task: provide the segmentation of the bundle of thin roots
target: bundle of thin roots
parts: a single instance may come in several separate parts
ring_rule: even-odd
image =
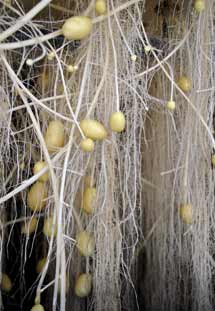
[[[215,158],[213,154],[215,143],[213,136],[214,96],[214,0],[179,1],[107,0],[77,1],[60,1],[42,0],[33,5],[1,0],[0,35],[0,204],[1,308],[39,311],[44,310],[93,310],[97,311],[122,310],[214,310],[214,172]]]

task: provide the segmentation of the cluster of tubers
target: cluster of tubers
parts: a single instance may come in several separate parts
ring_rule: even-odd
[[[107,130],[99,121],[91,119],[85,119],[80,122],[80,128],[85,136],[80,143],[80,148],[85,152],[92,152],[95,147],[95,141],[101,141],[107,138],[108,134]],[[87,38],[92,31],[93,26],[93,22],[91,18],[86,16],[75,16],[66,20],[62,28],[62,32],[65,38],[69,40],[81,40]],[[29,208],[33,211],[41,211],[46,205],[47,192],[46,183],[49,178],[48,171],[38,178],[38,181],[33,185],[28,193],[27,202]],[[64,125],[59,121],[56,120],[49,123],[45,136],[45,143],[50,154],[57,152],[61,148],[65,145],[65,140]],[[95,245],[94,238],[87,231],[83,231],[77,234],[76,241],[76,245],[81,255],[87,257],[93,255]],[[82,208],[85,213],[89,215],[93,214],[94,210],[94,204],[96,197],[96,188],[92,186],[89,182],[84,189],[83,198],[83,204]],[[82,297],[88,296],[92,287],[92,278],[91,274],[82,273],[78,278],[75,285],[75,292],[77,296]],[[109,121],[109,127],[113,132],[120,133],[124,131],[126,124],[125,116],[122,111],[112,112]],[[184,223],[191,224],[193,213],[191,204],[185,204],[180,207],[180,216]],[[49,237],[53,234],[56,238],[57,230],[57,226],[53,227],[53,215],[44,221],[43,233]],[[177,83],[180,89],[187,94],[191,89],[191,80],[186,76],[181,76]],[[31,220],[22,226],[22,233],[27,234],[34,232],[37,224],[37,218],[32,216]],[[95,11],[97,15],[103,15],[107,13],[106,1],[102,0],[95,1]],[[205,8],[205,4],[203,0],[196,0],[194,3],[194,8],[197,13],[202,12]],[[34,165],[34,175],[46,167],[46,162],[40,161]],[[37,263],[37,272],[40,274],[48,258],[44,257]],[[171,111],[174,111],[176,107],[175,101],[171,100],[166,103],[166,108]],[[35,305],[31,311],[42,311],[45,309],[40,305]],[[67,71],[74,72],[75,70],[73,66],[68,66]],[[4,281],[4,287],[9,289],[10,285],[9,282]],[[213,156],[212,158],[212,164],[215,163]]]
[[[80,122],[80,127],[82,131],[86,138],[82,140],[80,146],[82,150],[86,152],[90,152],[93,151],[94,147],[94,141],[96,140],[100,141],[106,139],[108,134],[107,131],[103,125],[99,122],[95,120],[89,119],[85,119]],[[109,121],[109,124],[110,128],[113,132],[117,132],[119,133],[124,131],[126,123],[124,114],[120,111],[111,114]]]

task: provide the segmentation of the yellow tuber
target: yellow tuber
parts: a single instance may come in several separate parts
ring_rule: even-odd
[[[116,132],[120,132],[124,131],[125,127],[125,123],[126,123],[124,114],[123,113],[119,111],[120,112],[115,112],[111,114],[109,121],[109,125],[112,131]]]
[[[45,140],[47,147],[48,151],[51,153],[58,151],[59,149],[60,148],[64,146],[65,140],[64,126],[60,121],[56,120],[55,121],[51,121],[48,126],[45,136]]]
[[[76,238],[77,244],[78,245],[76,245],[81,255],[86,256],[92,256],[94,251],[95,244],[94,239],[87,231],[83,231],[79,233]]]
[[[47,56],[48,60],[51,61],[55,58],[55,53],[52,51],[48,53]]]
[[[196,0],[194,3],[194,8],[198,14],[199,13],[201,13],[204,9],[205,11],[205,1],[203,0]]]
[[[187,224],[191,224],[193,219],[193,209],[191,204],[183,204],[185,205],[181,205],[180,210],[180,216],[183,222]]]
[[[147,44],[144,48],[145,53],[148,54],[152,49],[152,47],[148,45]]]
[[[21,228],[21,233],[24,234],[28,235],[34,232],[36,228],[37,224],[37,219],[36,217],[32,217],[29,221],[23,224]]]
[[[185,92],[187,92],[191,90],[191,83],[190,79],[186,76],[181,76],[178,81],[178,85],[181,90]]]
[[[106,14],[107,10],[106,1],[104,0],[97,0],[95,4],[95,10],[97,15],[102,15]]]
[[[11,280],[7,274],[3,273],[2,274],[1,285],[1,289],[6,292],[10,292],[12,288],[12,284]]]
[[[35,175],[45,167],[47,166],[46,162],[42,161],[39,161],[35,163],[33,170],[34,175]],[[38,180],[42,182],[46,182],[49,178],[49,173],[47,172],[45,173],[41,176],[40,176]]]
[[[91,33],[93,24],[91,18],[90,18],[86,16],[76,16],[68,19],[67,19],[62,28],[62,32],[65,38],[69,40],[80,40],[85,38]]]
[[[31,311],[45,311],[44,307],[40,304],[35,304],[31,309]]]
[[[215,167],[215,153],[213,156],[212,154],[211,160],[212,166]]]
[[[54,220],[53,216],[48,217],[50,218],[45,219],[43,228],[43,232],[47,237],[51,237],[53,233],[54,237],[56,237],[57,233],[57,224],[54,225]]]
[[[47,198],[47,189],[45,184],[41,182],[37,181],[30,189],[27,196],[27,203],[29,208],[34,211],[39,211],[43,209],[45,207],[46,203],[45,199]]]
[[[83,210],[88,214],[92,214],[94,210],[94,205],[96,197],[96,188],[94,187],[89,187],[84,190],[83,199]]]
[[[93,140],[102,140],[106,138],[107,136],[107,132],[104,126],[99,122],[95,120],[87,119],[83,120],[80,123],[81,130],[82,130],[84,134],[87,138],[91,138]]]
[[[75,286],[75,293],[78,297],[82,298],[86,297],[90,294],[92,287],[92,278],[91,274],[81,274],[76,281]]]
[[[171,100],[167,102],[166,107],[168,110],[173,111],[175,110],[176,106],[175,101],[173,101]]]
[[[85,138],[87,139],[83,139],[80,144],[81,149],[86,152],[92,152],[94,149],[94,141],[90,138]]]
[[[78,70],[78,66],[76,65],[72,66],[74,65],[68,65],[66,68],[67,72],[72,73],[77,71]]]
[[[41,258],[38,262],[36,267],[36,271],[38,274],[41,273],[46,263],[47,259],[47,257],[43,257],[45,258]]]
[[[131,54],[131,60],[134,62],[136,62],[137,58],[137,55],[133,54],[132,56]]]

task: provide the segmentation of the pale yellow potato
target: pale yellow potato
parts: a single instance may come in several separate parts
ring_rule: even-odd
[[[65,143],[65,138],[64,127],[63,123],[57,120],[53,121],[51,121],[48,126],[45,136],[45,140],[48,151],[51,153],[59,151],[59,149],[63,147]]]
[[[62,28],[62,32],[65,38],[69,40],[80,40],[86,38],[91,32],[93,27],[92,20],[92,19],[86,16],[75,16],[66,20]]]
[[[23,224],[21,228],[21,233],[27,235],[31,234],[31,233],[35,232],[35,230],[37,226],[37,218],[33,216],[30,220]]]
[[[191,204],[183,204],[182,206],[181,204],[180,211],[180,216],[183,222],[187,224],[192,224],[193,220],[193,208]]]
[[[168,101],[166,105],[166,108],[171,111],[174,111],[176,107],[175,101]]]
[[[92,214],[94,211],[94,207],[96,196],[96,188],[94,187],[88,187],[84,190],[83,197],[83,210],[88,214]]]
[[[91,234],[86,231],[81,231],[83,232],[78,233],[76,239],[77,244],[76,245],[81,255],[88,257],[88,256],[92,256],[94,251],[95,246],[95,242],[94,239]]]
[[[27,196],[27,204],[30,209],[34,211],[40,211],[45,208],[47,195],[47,188],[45,184],[43,182],[37,181],[30,189]]]
[[[178,81],[178,83],[177,83],[179,87],[183,92],[187,92],[191,90],[191,80],[186,76],[181,76]]]
[[[91,138],[93,140],[104,140],[107,136],[107,132],[104,126],[99,122],[95,120],[89,119],[85,119],[80,122],[80,127],[84,134],[87,138]]]
[[[50,216],[50,217],[44,220],[43,232],[47,237],[51,237],[52,235],[52,230],[53,232],[54,237],[58,236],[57,235],[57,224],[54,225],[54,220],[53,216]]]
[[[81,274],[76,281],[75,286],[75,293],[78,297],[82,298],[86,297],[90,294],[92,287],[92,278],[91,274]]]
[[[213,167],[215,167],[215,155],[212,155],[211,160]]]
[[[107,9],[106,2],[105,0],[97,0],[95,4],[95,10],[97,15],[103,15],[107,13]]]
[[[3,273],[2,274],[1,285],[1,289],[6,292],[10,292],[12,288],[12,284],[11,280],[7,274]]]
[[[194,3],[194,8],[197,13],[201,13],[204,9],[205,11],[205,1],[203,0],[196,0]]]
[[[112,131],[116,132],[120,132],[124,131],[126,122],[125,119],[124,113],[123,113],[119,111],[117,112],[113,112],[110,117],[109,121],[109,125]]]
[[[35,175],[45,167],[47,167],[47,163],[43,161],[39,161],[35,163],[33,170],[34,175]],[[47,172],[45,173],[41,176],[40,176],[38,180],[42,182],[44,182],[48,181],[49,177],[49,173]]]
[[[93,140],[89,138],[85,138],[87,139],[83,139],[80,144],[81,149],[85,152],[92,152],[94,149],[94,145],[95,145]]]
[[[34,305],[31,309],[31,311],[45,311],[44,307],[40,304],[38,304]]]

